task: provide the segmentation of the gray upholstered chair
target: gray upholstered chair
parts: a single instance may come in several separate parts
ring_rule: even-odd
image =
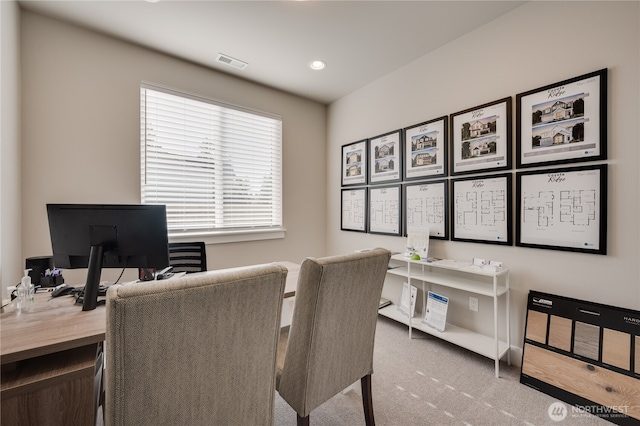
[[[373,371],[373,359],[374,339],[380,298],[391,252],[383,248],[366,252],[316,259],[308,258],[303,261],[299,274],[293,318],[288,333],[282,332],[278,359],[277,390],[284,400],[296,411],[298,425],[308,425],[311,411],[358,380],[361,381],[365,419],[367,425],[374,425],[374,419],[371,390],[371,375]]]
[[[105,425],[115,425],[273,425],[274,419],[276,362],[281,312],[287,269],[277,264],[270,264],[214,271],[167,280],[111,286],[107,294]]]

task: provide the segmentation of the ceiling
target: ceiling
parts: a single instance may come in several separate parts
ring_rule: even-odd
[[[523,1],[246,1],[128,0],[42,1],[18,0],[22,8],[49,16],[103,33],[198,64],[326,104],[330,103],[427,54],[432,51],[522,5]],[[219,53],[249,63],[242,71],[217,60]],[[323,71],[312,71],[307,65],[314,59],[324,60],[328,64]]]

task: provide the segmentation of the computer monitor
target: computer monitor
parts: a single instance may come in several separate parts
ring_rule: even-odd
[[[169,264],[166,207],[162,205],[118,205],[96,204],[47,204],[47,212],[55,267],[71,269],[88,268],[82,310],[91,310],[96,308],[102,268],[163,268]]]

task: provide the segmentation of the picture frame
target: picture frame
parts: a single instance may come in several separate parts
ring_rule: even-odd
[[[402,193],[400,184],[390,185],[374,187],[369,187],[369,195],[368,232],[374,234],[381,234],[398,236],[402,236],[402,223],[401,219],[402,203]]]
[[[429,229],[429,238],[434,239],[449,240],[449,181],[445,179],[440,180],[416,183],[407,183],[404,187],[404,212],[405,236],[414,233],[419,233],[427,228]]]
[[[367,214],[368,210],[367,195],[367,188],[346,188],[341,190],[341,230],[367,233]]]
[[[402,181],[402,130],[398,129],[369,139],[369,184],[374,184],[396,182]]]
[[[448,169],[448,134],[449,130],[448,121],[448,116],[445,116],[423,122],[403,129],[404,153],[403,176],[405,181],[438,177],[447,175]]]
[[[367,170],[368,162],[368,153],[367,148],[368,142],[367,139],[343,145],[341,155],[341,180],[342,186],[366,185],[368,176]]]
[[[451,176],[482,172],[508,170],[512,168],[511,150],[512,140],[512,122],[511,118],[512,98],[508,97],[458,112],[451,115],[450,149],[449,151]]]
[[[517,168],[540,166],[546,166],[579,162],[603,160],[607,158],[607,68],[525,92],[516,95],[516,164]]]
[[[512,245],[512,173],[508,173],[451,179],[452,241],[459,241],[474,242],[503,245]]]
[[[607,164],[599,164],[562,168],[516,172],[516,183],[517,202],[516,209],[516,246],[569,251],[606,255],[607,197],[607,180],[608,168]]]

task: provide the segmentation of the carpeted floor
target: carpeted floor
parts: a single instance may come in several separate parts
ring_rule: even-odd
[[[377,426],[469,425],[611,425],[607,421],[585,413],[572,413],[571,407],[565,405],[568,414],[562,421],[553,421],[549,414],[549,407],[558,400],[519,383],[519,367],[509,366],[505,363],[500,364],[500,379],[494,376],[494,361],[415,330],[410,340],[407,327],[381,316],[378,322],[374,357],[373,392],[375,418]],[[358,383],[347,392],[339,394],[311,413],[310,422],[312,426],[364,425],[360,388]],[[296,415],[283,399],[277,396],[275,422],[277,426],[296,425]]]

